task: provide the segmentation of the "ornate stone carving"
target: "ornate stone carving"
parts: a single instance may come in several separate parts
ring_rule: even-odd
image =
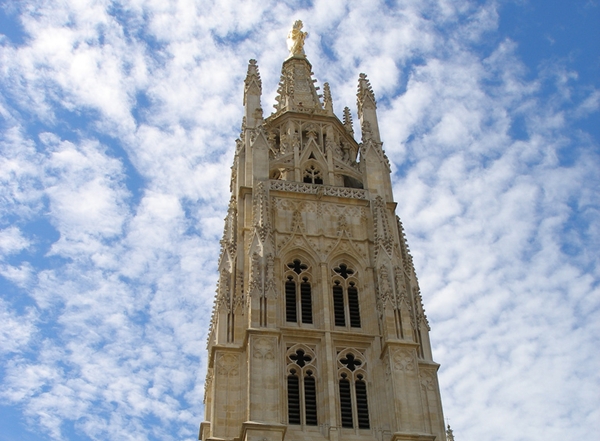
[[[413,351],[406,349],[395,349],[392,354],[392,361],[394,370],[398,371],[411,372],[415,370],[415,363],[416,363]]]
[[[359,79],[357,95],[357,104],[359,116],[362,114],[363,110],[367,108],[372,109],[376,109],[376,102],[374,93],[371,86],[370,82],[367,78],[366,74],[360,72]]]
[[[234,163],[232,167],[231,167],[230,188],[230,192],[234,193],[233,192],[234,190],[237,186],[237,157],[238,156],[234,157]]]
[[[301,232],[301,233],[305,231],[304,223],[303,221],[301,212],[298,210],[294,210],[293,215],[291,229],[292,232],[297,231]]]
[[[392,296],[392,290],[388,270],[385,265],[381,265],[378,272],[378,300],[384,307],[389,302],[391,302]]]
[[[244,293],[244,277],[243,272],[238,269],[236,272],[235,289],[235,293],[233,301],[233,311],[237,311],[240,306],[244,305],[246,297]],[[244,315],[245,310],[243,307],[241,310],[242,315]]]
[[[235,354],[220,354],[217,358],[216,365],[216,370],[218,375],[228,376],[235,377],[239,375],[239,356]]]
[[[250,59],[249,62],[247,74],[245,81],[244,80],[245,92],[244,97],[248,94],[260,95],[262,92],[262,83],[259,72],[257,62],[255,59]],[[244,106],[246,103],[244,98],[244,100]]]
[[[333,106],[331,93],[330,88],[329,82],[325,82],[323,85],[323,92],[324,106],[325,110],[326,110],[332,114],[333,114]]]
[[[253,346],[253,357],[255,358],[266,359],[270,360],[275,358],[274,354],[275,350],[275,346],[274,342],[272,338],[264,338],[262,337],[255,340]]]
[[[419,326],[422,322],[428,330],[430,330],[429,323],[425,313],[421,295],[418,287],[413,287],[413,294],[414,302],[416,309],[416,321],[417,321],[416,325]]]
[[[373,213],[375,228],[375,241],[376,245],[375,250],[376,256],[382,246],[390,255],[392,254],[394,242],[390,233],[387,208],[383,199],[381,196],[377,196],[373,203]]]
[[[203,403],[206,404],[206,399],[208,395],[208,392],[212,386],[214,374],[213,372],[213,368],[208,368],[205,380],[204,388],[204,392]]]
[[[362,126],[362,139],[363,143],[367,141],[372,139],[372,134],[371,125],[369,121],[365,121]]]
[[[346,218],[342,213],[338,218],[338,223],[336,232],[338,236],[340,236],[345,233],[348,237],[352,237],[352,235],[351,231],[348,226]]]
[[[227,312],[231,312],[231,286],[230,282],[231,278],[231,273],[223,268],[220,273],[218,282],[216,303],[218,311],[225,307]]]
[[[403,266],[405,270],[408,274],[414,273],[413,259],[410,252],[401,220],[398,216],[396,216],[398,231],[399,232],[401,256],[403,261]]]
[[[268,253],[266,257],[266,276],[265,291],[265,295],[270,298],[277,299],[277,291],[275,287],[274,262],[274,257],[272,253]]]
[[[320,251],[320,245],[318,240],[314,239],[307,239],[308,242],[310,246],[315,252],[319,253]]]
[[[455,441],[454,434],[453,436],[453,431],[448,423],[446,433],[447,441]]]
[[[353,123],[351,113],[349,107],[345,107],[343,113],[343,124],[347,132],[352,136],[354,136]]]
[[[321,185],[278,180],[270,180],[270,189],[308,194],[317,194],[322,191],[323,195],[330,196],[341,197],[365,200],[368,198],[367,190],[362,189],[358,189],[342,187],[336,187]]]
[[[231,196],[227,214],[225,221],[223,236],[221,243],[222,248],[227,250],[232,258],[236,253],[237,242],[236,238],[237,226],[237,204],[235,196]]]
[[[253,209],[253,225],[256,233],[262,243],[266,242],[272,231],[271,223],[269,213],[269,203],[267,191],[263,182],[259,182],[254,190]]]
[[[435,389],[435,381],[431,373],[427,372],[420,372],[419,378],[420,376],[421,385],[425,390],[430,391],[434,391]]]
[[[406,287],[404,281],[404,272],[400,266],[394,266],[394,277],[396,292],[396,300],[395,305],[398,309],[400,307],[403,301],[406,301],[407,292]]]
[[[260,255],[256,252],[254,252],[251,257],[250,275],[249,290],[249,295],[252,296],[256,295],[260,292],[261,282],[261,270]]]

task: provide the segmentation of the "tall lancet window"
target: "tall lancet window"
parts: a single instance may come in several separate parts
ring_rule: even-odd
[[[287,270],[285,274],[285,316],[287,322],[309,324],[313,324],[312,303],[312,293],[309,268],[308,265],[302,262],[298,259],[294,259],[293,261],[287,264]]]
[[[309,348],[303,345],[296,345],[288,349],[287,354],[287,387],[288,423],[291,425],[299,425],[314,426],[318,425],[317,412],[316,379],[315,355],[313,351]]]
[[[335,326],[346,327],[361,328],[358,288],[354,270],[343,263],[333,269],[334,273],[332,288],[334,311],[334,320]]]
[[[341,424],[343,428],[347,428],[370,429],[365,364],[361,354],[357,351],[346,350],[338,354],[338,374],[339,396]]]

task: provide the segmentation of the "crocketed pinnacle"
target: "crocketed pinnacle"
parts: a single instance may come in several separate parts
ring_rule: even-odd
[[[260,96],[262,92],[262,83],[256,60],[250,59],[248,66],[247,75],[244,82],[244,106],[246,103],[246,95],[256,95]]]
[[[362,73],[359,76],[358,88],[357,97],[357,104],[359,115],[362,114],[363,108],[376,108],[376,103],[375,96],[370,83],[367,78],[366,74]]]
[[[327,112],[332,115],[333,113],[333,105],[329,82],[328,84],[327,82],[323,84],[323,91],[324,107]]]
[[[354,134],[353,123],[351,113],[349,107],[345,107],[343,113],[343,124],[349,134],[353,136]]]

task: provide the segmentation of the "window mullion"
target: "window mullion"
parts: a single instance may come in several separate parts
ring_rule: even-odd
[[[353,378],[351,382],[350,380],[351,396],[352,407],[353,421],[354,429],[358,429],[358,412],[356,396],[355,379]]]
[[[345,285],[343,294],[344,298],[344,302],[345,320],[345,326],[349,328],[351,323],[349,302],[347,285],[346,287]]]
[[[305,399],[304,382],[304,374],[302,371],[299,376],[299,392],[300,410],[300,414],[301,424],[303,428],[306,424]]]

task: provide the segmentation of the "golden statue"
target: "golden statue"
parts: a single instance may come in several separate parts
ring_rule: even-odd
[[[290,52],[290,56],[300,55],[304,55],[304,42],[309,33],[301,31],[303,24],[301,20],[296,20],[293,26],[288,35],[287,40],[287,45]]]

